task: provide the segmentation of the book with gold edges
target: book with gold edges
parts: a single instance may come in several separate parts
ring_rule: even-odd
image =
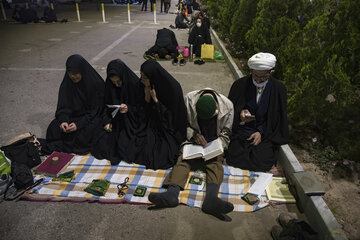
[[[47,157],[45,161],[44,161],[35,169],[35,173],[41,175],[43,175],[53,177],[58,177],[62,172],[62,170],[66,168],[70,163],[74,157],[76,155],[72,154],[65,153],[59,152],[54,152],[49,156]]]

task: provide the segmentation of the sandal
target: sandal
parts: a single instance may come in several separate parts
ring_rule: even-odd
[[[181,59],[179,63],[180,66],[184,66],[186,64],[186,60],[185,59]]]
[[[178,63],[178,59],[176,58],[174,58],[172,62],[172,65],[176,66]]]

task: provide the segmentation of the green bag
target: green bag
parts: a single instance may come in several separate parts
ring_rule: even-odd
[[[6,159],[5,155],[3,151],[0,151],[0,177],[3,174],[10,174],[11,172],[11,166],[7,159]]]
[[[214,55],[214,59],[217,60],[224,60],[224,57],[220,51],[215,50]]]

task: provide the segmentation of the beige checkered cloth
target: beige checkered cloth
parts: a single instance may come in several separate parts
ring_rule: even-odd
[[[113,167],[108,160],[99,160],[90,155],[76,156],[63,173],[74,169],[75,177],[71,182],[64,182],[52,181],[52,177],[46,177],[42,184],[35,188],[29,193],[23,196],[23,199],[38,201],[96,201],[104,203],[122,203],[145,204],[151,204],[148,200],[148,196],[150,192],[162,192],[166,190],[161,187],[164,179],[171,169],[163,170],[156,170],[146,169],[144,165],[130,164],[123,162]],[[255,173],[227,166],[224,166],[224,179],[219,192],[219,198],[234,203],[234,211],[250,212],[255,211],[268,205],[266,195],[261,195],[259,204],[250,206],[240,198],[249,190],[252,182],[254,182],[257,176]],[[204,180],[202,185],[190,184],[188,180],[184,191],[181,191],[179,198],[180,203],[193,207],[201,207],[206,191]],[[106,179],[112,183],[104,196],[95,196],[84,191],[84,189],[95,179]],[[126,177],[129,177],[128,188],[124,197],[119,197],[117,185],[123,183]],[[138,197],[133,195],[137,186],[146,187],[147,190],[144,197]],[[193,175],[205,179],[205,174],[200,172],[190,172],[189,179]],[[45,176],[36,175],[35,180]]]

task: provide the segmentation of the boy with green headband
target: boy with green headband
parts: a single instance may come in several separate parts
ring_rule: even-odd
[[[207,89],[199,90],[188,93],[185,98],[185,102],[187,109],[188,120],[187,137],[187,141],[183,145],[188,143],[197,144],[204,146],[208,143],[218,138],[225,150],[229,144],[234,114],[232,102],[224,96],[209,88]],[[161,193],[150,193],[149,200],[157,206],[162,208],[175,207],[179,204],[178,198],[180,190],[184,189],[190,171],[195,164],[200,164],[204,165],[206,176],[206,195],[201,209],[206,213],[213,215],[225,221],[225,215],[233,210],[234,207],[232,203],[221,200],[218,196],[219,188],[223,180],[223,154],[209,160],[199,159],[184,160],[181,151],[177,163],[173,168],[164,181],[163,185],[168,191]]]

